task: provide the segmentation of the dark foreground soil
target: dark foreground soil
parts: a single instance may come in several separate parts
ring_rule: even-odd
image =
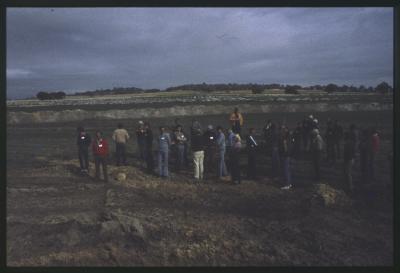
[[[180,174],[173,172],[170,180],[162,180],[145,172],[136,158],[136,147],[133,140],[129,146],[129,167],[115,167],[112,161],[108,172],[112,178],[109,183],[92,180],[94,169],[92,164],[89,177],[80,175],[76,158],[75,135],[76,124],[25,125],[8,127],[7,150],[7,265],[12,266],[180,266],[201,265],[244,266],[248,265],[279,266],[309,266],[392,265],[393,246],[392,213],[393,196],[387,156],[392,146],[392,112],[348,113],[317,113],[319,121],[324,125],[328,117],[337,118],[347,127],[351,121],[360,126],[376,126],[382,132],[382,147],[376,162],[377,178],[371,182],[360,181],[358,161],[354,165],[354,177],[358,190],[352,194],[347,193],[343,182],[341,161],[330,167],[325,161],[322,166],[323,178],[318,185],[313,181],[311,164],[305,155],[292,162],[295,188],[288,191],[281,191],[282,181],[270,179],[270,157],[259,155],[259,179],[245,180],[239,186],[227,182],[217,182],[212,177],[199,184],[193,183],[191,168]],[[268,118],[286,122],[292,127],[303,115],[289,114],[245,115],[246,127],[253,126],[259,130]],[[85,121],[84,125],[93,136],[95,128],[101,128],[109,138],[117,121]],[[203,116],[198,119],[205,125],[209,123],[227,126],[226,116]],[[155,128],[160,124],[173,124],[172,120],[150,120]],[[112,179],[121,172],[128,176],[123,182]],[[126,126],[132,133],[135,120],[125,121]],[[179,120],[186,126],[190,124],[192,117]],[[245,170],[246,157],[242,162]]]

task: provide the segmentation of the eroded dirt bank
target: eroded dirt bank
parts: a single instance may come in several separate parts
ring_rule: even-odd
[[[243,113],[264,113],[285,112],[289,113],[300,112],[317,112],[360,111],[385,111],[392,110],[392,103],[388,102],[380,102],[338,103],[334,102],[292,103],[276,102],[274,103],[243,103],[224,105],[225,104],[197,105],[184,105],[172,107],[161,106],[140,108],[133,105],[131,109],[118,109],[118,106],[108,110],[108,106],[104,106],[103,110],[84,110],[80,109],[66,110],[47,110],[30,112],[22,111],[7,111],[7,118],[8,124],[52,123],[57,122],[65,122],[100,119],[126,119],[170,117],[185,116],[191,116],[214,115],[230,113],[233,106],[239,106]]]

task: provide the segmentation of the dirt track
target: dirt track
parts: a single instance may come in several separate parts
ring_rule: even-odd
[[[353,197],[342,192],[341,166],[323,165],[324,179],[320,182],[331,186],[332,192],[344,198],[331,206],[324,206],[317,197],[314,182],[310,179],[311,165],[304,157],[293,162],[293,174],[296,187],[288,192],[280,191],[281,181],[273,181],[268,178],[270,162],[268,157],[260,156],[260,179],[255,181],[245,180],[241,186],[207,180],[204,184],[196,185],[191,178],[191,171],[179,174],[173,173],[170,181],[165,181],[144,173],[133,156],[129,158],[130,166],[118,168],[111,164],[110,171],[111,176],[121,171],[127,174],[127,181],[117,181],[112,178],[108,185],[80,175],[74,149],[75,124],[13,126],[8,129],[7,150],[7,258],[9,266],[70,266],[193,265],[337,265],[391,265],[393,249],[392,240],[392,196],[386,156],[391,146],[391,113],[384,113],[380,116],[354,113],[350,117],[360,124],[377,124],[382,132],[382,149],[377,162],[378,178],[375,184],[364,185],[359,181],[360,190]],[[108,136],[116,122],[101,123],[97,121],[90,123],[89,131],[101,126]],[[248,126],[260,127],[262,115],[247,116]],[[225,117],[200,117],[201,121],[224,124]],[[298,118],[294,115],[287,115],[287,122],[293,125]],[[152,120],[154,128],[167,120]],[[325,123],[328,114],[320,114],[320,122]],[[330,113],[347,122],[342,113]],[[136,148],[132,144],[128,150],[132,155]],[[183,118],[182,123],[189,124],[191,118]],[[355,170],[355,179],[359,178],[357,164]],[[124,121],[129,127],[134,121]]]

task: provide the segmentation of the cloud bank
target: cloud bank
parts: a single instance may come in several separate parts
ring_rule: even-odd
[[[188,83],[250,83],[273,83],[309,85],[330,83],[374,86],[382,81],[393,82],[393,8],[52,8],[7,8],[7,98],[20,98],[33,96],[39,91],[54,91],[63,90],[69,92],[117,87],[163,88]]]

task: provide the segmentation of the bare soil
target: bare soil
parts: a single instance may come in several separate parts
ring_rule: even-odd
[[[239,185],[216,181],[213,175],[200,184],[194,184],[192,167],[178,174],[173,171],[170,180],[163,180],[146,173],[136,157],[135,138],[128,145],[128,166],[116,167],[111,155],[109,169],[110,183],[93,180],[94,167],[91,162],[90,176],[80,175],[75,144],[75,131],[78,124],[71,123],[38,124],[7,126],[7,266],[252,266],[364,266],[393,265],[393,193],[387,156],[392,148],[392,112],[332,112],[327,113],[313,113],[324,126],[328,117],[339,119],[346,129],[352,121],[359,127],[376,126],[381,132],[381,150],[376,161],[377,177],[373,183],[360,182],[359,163],[355,162],[354,175],[357,191],[349,195],[343,182],[341,161],[332,167],[323,161],[321,184],[328,185],[331,192],[343,198],[328,206],[317,197],[311,164],[306,155],[292,161],[294,188],[288,191],[281,191],[283,181],[270,179],[270,157],[260,153],[257,180],[245,180]],[[294,114],[273,113],[245,115],[245,128],[254,127],[260,130],[268,118],[287,123],[291,128],[308,113]],[[81,122],[93,137],[95,129],[102,128],[109,141],[112,131],[118,122],[123,122],[133,136],[137,120],[100,121],[94,120]],[[228,127],[227,116],[202,116],[198,118],[205,128],[208,123]],[[154,132],[159,124],[172,125],[173,119],[150,119]],[[183,117],[179,120],[187,129],[194,117]],[[120,172],[127,174],[127,180],[118,181],[113,178]],[[246,158],[243,154],[242,164],[245,175]]]

